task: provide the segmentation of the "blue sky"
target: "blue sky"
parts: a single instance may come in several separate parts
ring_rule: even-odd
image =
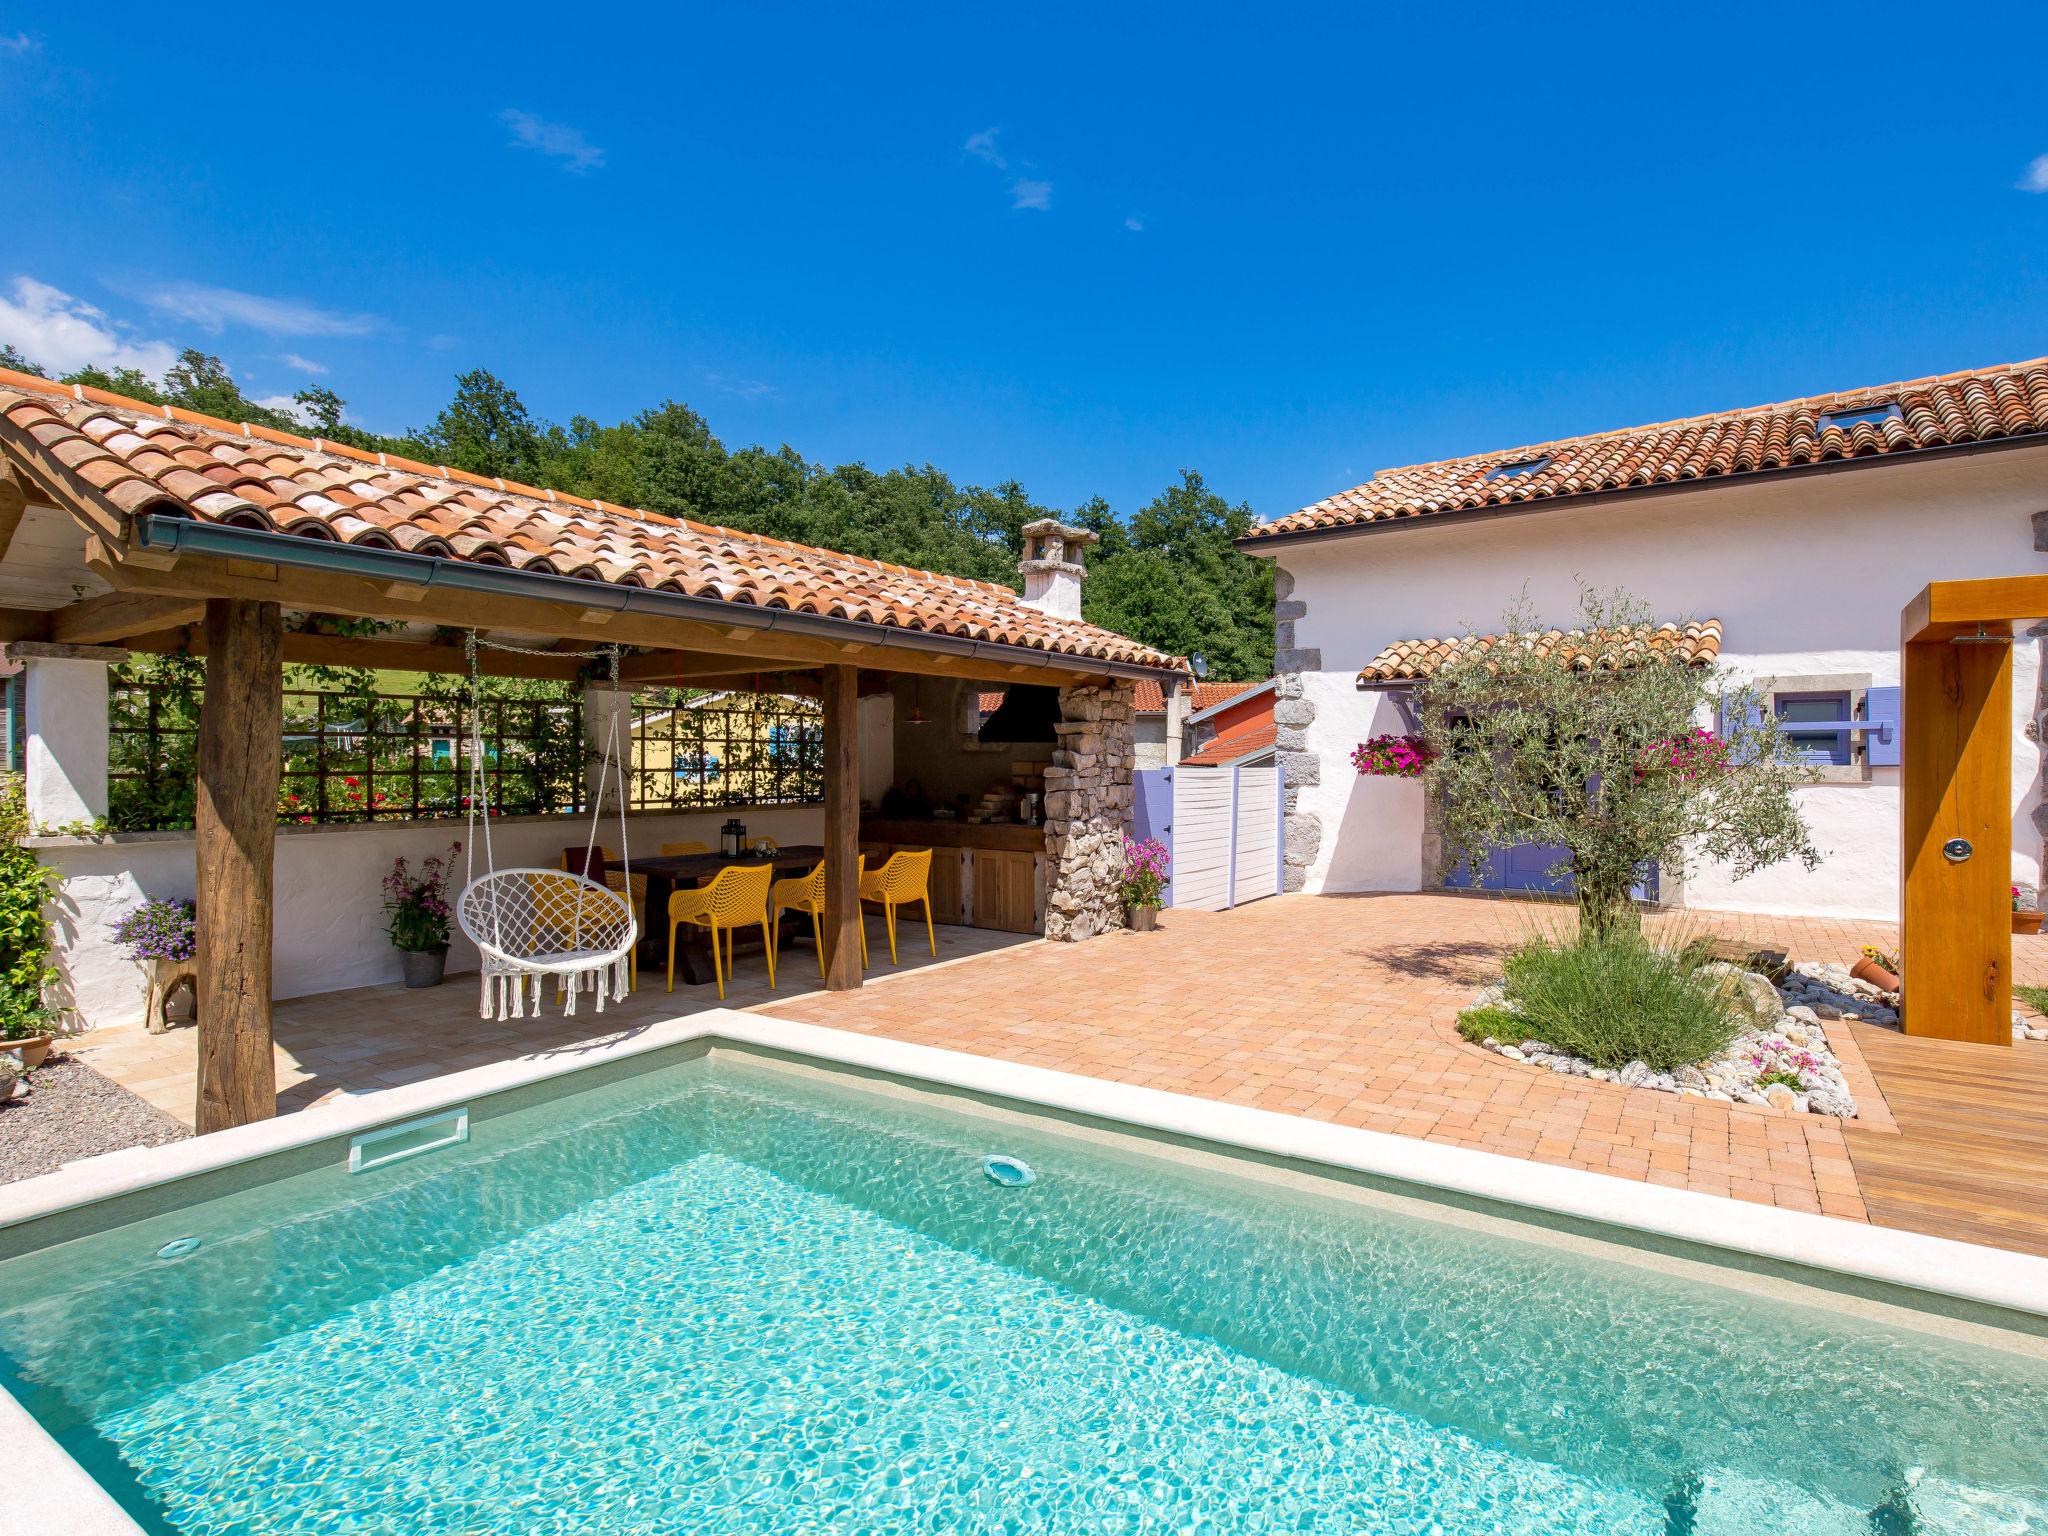
[[[1339,9],[1078,8],[670,7],[637,19],[613,8],[211,9],[111,17],[103,8],[0,9],[0,95],[10,132],[0,171],[0,336],[55,367],[86,353],[154,365],[177,344],[219,352],[256,397],[325,382],[366,426],[394,430],[429,420],[461,367],[491,367],[544,416],[615,419],[670,396],[695,404],[728,443],[790,443],[815,460],[936,463],[963,481],[1014,479],[1059,507],[1100,492],[1128,513],[1187,466],[1272,517],[1391,465],[2048,352],[2048,6],[1925,6]]]

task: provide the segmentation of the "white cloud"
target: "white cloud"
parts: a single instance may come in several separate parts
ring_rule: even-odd
[[[159,376],[177,360],[177,349],[167,342],[132,338],[100,309],[28,276],[16,276],[8,296],[0,296],[0,342],[11,344],[24,356],[56,376],[92,365],[108,371],[133,367],[152,377]]]
[[[580,130],[567,125],[551,122],[521,110],[508,108],[498,115],[511,130],[513,144],[565,161],[564,170],[578,173],[602,166],[605,152],[602,148],[590,143]]]
[[[1135,233],[1144,231],[1145,226],[1144,217],[1135,214],[1126,217],[1123,222],[1123,226],[1127,231]]]
[[[268,297],[210,285],[184,282],[161,285],[141,291],[137,296],[153,308],[217,334],[229,325],[246,327],[274,336],[361,336],[382,328],[382,321],[374,315],[342,313],[293,300]]]
[[[1045,211],[1050,210],[1053,187],[1052,181],[1020,173],[1036,168],[1026,159],[1019,164],[1020,174],[1009,181],[1012,208]],[[1011,171],[1011,161],[999,143],[1000,127],[991,127],[969,135],[962,147],[963,155],[1005,173]]]
[[[708,372],[704,375],[707,386],[742,399],[753,400],[774,396],[779,392],[773,384],[756,379],[738,378]]]
[[[0,37],[0,55],[23,56],[35,50],[37,43],[24,32],[18,32],[10,37]]]
[[[327,365],[304,357],[296,353],[287,352],[279,358],[286,366],[311,375],[325,375],[330,371]]]
[[[1009,163],[998,147],[999,128],[992,127],[969,136],[963,147],[965,154],[1001,169],[1007,169]]]
[[[280,412],[303,424],[309,422],[302,407],[293,397],[282,395],[270,395],[255,399],[253,403],[266,408]]]
[[[2020,189],[2037,193],[2048,193],[2048,153],[2033,159],[2018,185]]]
[[[438,333],[429,337],[426,344],[433,351],[447,351],[455,349],[460,343],[460,339],[452,334]]]

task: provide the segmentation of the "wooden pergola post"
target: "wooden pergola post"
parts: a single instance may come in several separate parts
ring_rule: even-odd
[[[1903,646],[1902,947],[1908,954],[1906,1033],[1991,1044],[2010,1043],[2011,695],[2011,644],[1952,639],[1908,642]]]
[[[1910,1035],[2006,1046],[2011,1044],[2012,650],[2016,626],[2048,613],[2048,576],[1933,582],[1902,613],[1902,868],[1901,957],[1906,983],[1903,1029]]]
[[[272,1117],[276,1112],[271,1005],[275,826],[282,762],[282,624],[278,603],[211,598],[205,610],[207,669],[197,742],[196,887],[198,1090],[195,1124],[201,1134]]]
[[[859,741],[857,667],[834,664],[823,669],[824,833],[826,876],[824,938],[826,985],[829,990],[851,990],[862,985],[860,927],[862,922],[858,894],[859,826]]]

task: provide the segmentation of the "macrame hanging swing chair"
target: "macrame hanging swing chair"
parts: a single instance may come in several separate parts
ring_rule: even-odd
[[[608,785],[617,785],[623,891],[616,891],[578,871],[526,867],[497,870],[492,852],[478,648],[562,657],[608,658],[614,688],[619,680],[619,649],[575,653],[547,652],[483,641],[471,630],[465,644],[470,671],[469,782],[465,885],[456,906],[457,923],[482,956],[480,1014],[485,1019],[523,1018],[529,991],[533,1015],[540,1016],[543,979],[551,977],[566,996],[565,1015],[574,1015],[580,990],[593,991],[600,1014],[608,1000],[624,1000],[630,988],[630,959],[640,932],[630,896],[630,851],[626,841],[625,790],[618,712],[612,710],[591,801],[592,816],[582,869],[595,868],[597,829]],[[476,873],[475,852],[480,826],[484,854],[482,875]]]

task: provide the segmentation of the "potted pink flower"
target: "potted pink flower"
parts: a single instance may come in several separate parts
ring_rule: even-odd
[[[2011,905],[2011,933],[2018,935],[2031,935],[2040,933],[2043,925],[2044,913],[2028,900],[2026,887],[2013,883],[2010,887]]]
[[[1135,839],[1125,835],[1125,870],[1120,886],[1120,894],[1126,910],[1128,924],[1134,931],[1149,932],[1154,930],[1169,868],[1169,854],[1165,846],[1156,839]]]
[[[457,842],[446,856],[429,856],[415,873],[404,856],[397,857],[383,883],[388,932],[401,957],[405,985],[410,989],[437,986],[443,978],[449,942],[449,924],[452,913],[446,888],[455,856],[462,846]]]
[[[1409,734],[1385,734],[1368,739],[1356,747],[1350,758],[1360,775],[1389,777],[1416,778],[1422,776],[1432,754],[1421,736]]]

